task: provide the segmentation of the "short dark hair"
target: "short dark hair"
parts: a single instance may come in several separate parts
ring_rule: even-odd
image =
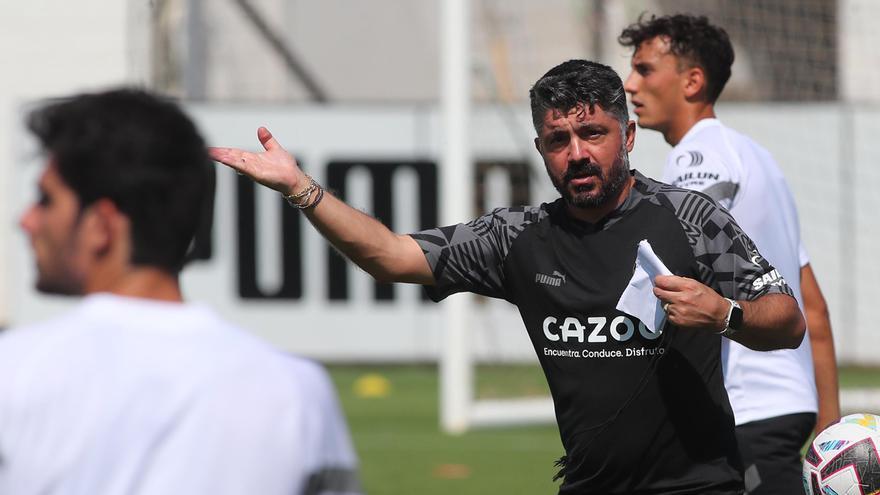
[[[529,91],[533,124],[539,135],[543,124],[544,116],[548,110],[558,110],[566,113],[580,104],[585,104],[592,108],[597,105],[617,119],[621,126],[621,132],[625,131],[629,119],[625,95],[621,79],[611,67],[587,60],[570,60],[556,66],[543,75]]]
[[[172,102],[142,90],[121,88],[99,93],[85,94],[47,103],[28,114],[27,124],[55,165],[63,181],[77,194],[81,210],[100,199],[109,199],[130,219],[133,250],[130,263],[152,266],[177,274],[183,266],[209,194],[213,170],[204,141],[192,121]]]
[[[618,40],[621,45],[637,50],[642,43],[657,37],[663,37],[669,40],[670,52],[682,62],[688,62],[691,67],[698,66],[703,69],[706,75],[706,91],[709,102],[714,103],[720,95],[731,74],[731,69],[734,59],[734,51],[728,35],[723,28],[712,25],[705,16],[698,16],[679,14],[657,17],[653,15],[646,21],[643,13],[637,22],[624,29]]]

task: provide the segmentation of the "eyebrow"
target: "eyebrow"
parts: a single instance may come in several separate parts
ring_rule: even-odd
[[[589,122],[577,126],[578,129],[584,129],[594,131],[605,131],[609,128],[607,126],[596,122]]]
[[[595,122],[584,123],[576,125],[575,131],[584,130],[599,132],[608,132],[608,126]],[[547,131],[544,137],[547,138],[551,138],[557,134],[567,134],[566,126],[558,126],[556,127],[547,127]]]
[[[541,137],[541,139],[551,139],[558,135],[562,135],[567,134],[563,127],[557,127],[555,128],[547,128],[546,132]]]

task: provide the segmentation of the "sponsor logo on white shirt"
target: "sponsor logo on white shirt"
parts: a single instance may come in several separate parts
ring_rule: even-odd
[[[702,153],[698,151],[687,151],[676,158],[675,162],[677,166],[695,167],[701,165],[704,159]]]
[[[709,180],[718,181],[720,178],[720,174],[716,173],[706,172],[689,172],[676,177],[676,183],[690,182],[693,181],[704,181]]]

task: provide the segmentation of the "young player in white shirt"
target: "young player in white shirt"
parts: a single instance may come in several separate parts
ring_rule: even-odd
[[[702,191],[725,206],[796,293],[807,318],[809,336],[798,349],[760,353],[725,339],[724,358],[725,385],[736,416],[737,430],[747,463],[746,484],[750,494],[770,494],[801,493],[799,450],[814,428],[821,428],[839,417],[837,370],[827,309],[801,241],[796,207],[786,181],[769,152],[744,135],[725,126],[715,117],[714,104],[728,79],[734,56],[732,46],[724,30],[710,24],[705,17],[677,15],[640,20],[623,31],[619,42],[634,49],[631,72],[624,85],[631,98],[640,127],[658,130],[673,148],[665,165],[663,181],[678,186]],[[757,470],[749,470],[750,461],[754,461]]]
[[[183,303],[178,277],[211,191],[208,185],[212,165],[196,127],[175,105],[138,90],[115,90],[50,103],[32,113],[28,124],[46,151],[47,164],[39,181],[39,200],[22,215],[21,225],[31,241],[38,273],[37,288],[44,293],[87,296],[74,310],[46,322],[11,329],[0,336],[0,493],[29,494],[311,494],[336,495],[360,493],[354,451],[329,378],[318,364],[287,355],[222,319],[204,305]]]

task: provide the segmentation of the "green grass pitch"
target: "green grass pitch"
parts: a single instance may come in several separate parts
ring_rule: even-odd
[[[369,495],[483,495],[493,493],[518,494],[555,494],[559,485],[551,480],[556,471],[552,463],[563,453],[556,425],[475,430],[460,436],[451,436],[440,433],[438,415],[438,375],[435,366],[329,366],[348,421],[359,458],[363,485]],[[548,394],[543,376],[537,367],[521,366],[480,368],[477,374],[477,393],[483,397],[498,397]],[[842,386],[880,386],[880,369],[848,368],[840,372]],[[375,390],[377,397],[364,397],[355,391],[358,380],[366,375],[379,375],[388,381],[378,380],[390,386],[384,395],[381,385]]]

